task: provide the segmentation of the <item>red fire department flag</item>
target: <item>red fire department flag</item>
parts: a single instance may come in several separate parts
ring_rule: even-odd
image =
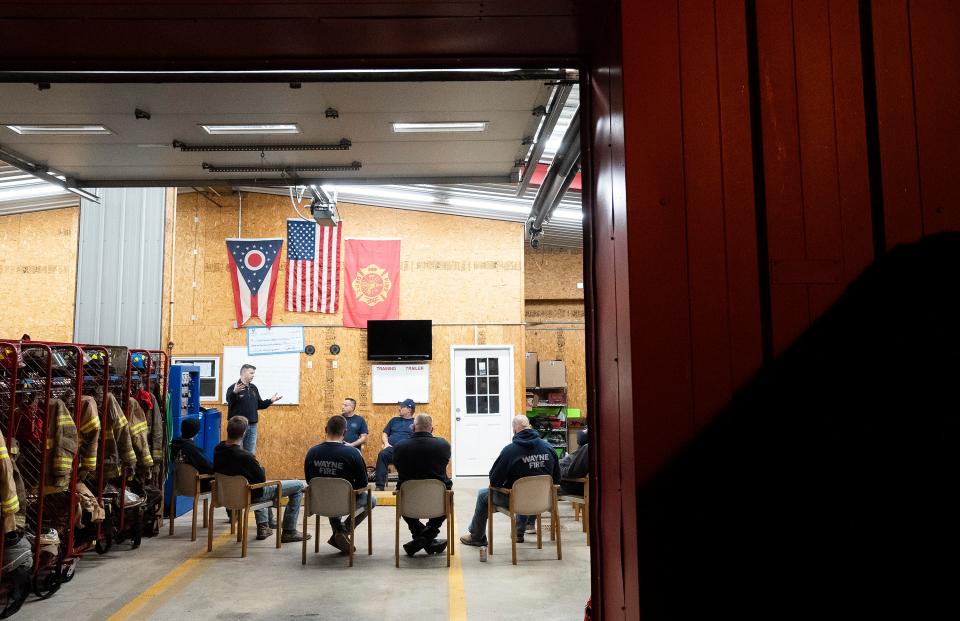
[[[345,275],[343,323],[345,327],[367,328],[367,320],[399,319],[399,293],[400,239],[345,239],[345,241]]]

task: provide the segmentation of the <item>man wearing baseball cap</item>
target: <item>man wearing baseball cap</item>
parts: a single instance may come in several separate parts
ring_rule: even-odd
[[[394,464],[394,448],[396,444],[410,438],[413,434],[413,419],[416,406],[415,402],[408,398],[398,403],[398,416],[393,417],[387,424],[383,430],[382,437],[383,448],[378,455],[375,472],[375,488],[380,491],[384,490],[386,483],[388,465]]]

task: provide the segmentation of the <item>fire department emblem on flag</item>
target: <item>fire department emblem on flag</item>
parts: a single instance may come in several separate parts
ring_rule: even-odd
[[[357,271],[356,275],[352,283],[352,287],[359,301],[372,307],[386,299],[392,287],[392,282],[387,271],[375,264],[370,264]]]

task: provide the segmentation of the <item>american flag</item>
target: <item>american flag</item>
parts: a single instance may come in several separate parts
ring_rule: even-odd
[[[287,219],[288,253],[286,296],[286,307],[288,311],[306,312],[336,313],[339,307],[341,226],[319,226],[316,222],[300,219]]]

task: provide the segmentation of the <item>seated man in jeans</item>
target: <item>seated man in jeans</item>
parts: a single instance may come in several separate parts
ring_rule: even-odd
[[[305,456],[304,470],[307,483],[315,477],[327,477],[347,479],[355,490],[367,489],[367,472],[364,460],[359,450],[344,441],[347,424],[346,417],[339,415],[334,415],[328,421],[325,428],[325,442],[312,447]],[[337,548],[344,554],[348,554],[350,543],[347,536],[349,521],[348,515],[346,518],[336,517],[329,518],[333,533],[328,543]],[[368,491],[356,497],[357,508],[366,508]],[[368,516],[366,509],[356,517],[354,526],[358,526]],[[376,506],[376,497],[371,497],[372,506]]]
[[[490,486],[511,489],[516,480],[526,476],[551,475],[555,485],[560,482],[560,471],[558,458],[553,448],[531,427],[528,417],[523,414],[513,417],[512,426],[514,435],[511,443],[504,448],[492,467],[489,476]],[[474,515],[469,527],[469,533],[461,537],[461,542],[466,545],[477,546],[487,545],[486,529],[487,521],[487,508],[489,489],[485,488],[479,491]],[[517,516],[516,523],[517,542],[523,542],[526,525],[535,521],[535,516]],[[510,499],[503,493],[494,491],[492,500],[495,506],[508,508]]]
[[[252,454],[241,447],[248,424],[247,419],[241,416],[235,416],[229,419],[227,426],[227,439],[216,446],[214,453],[214,469],[216,473],[233,476],[239,475],[245,477],[250,484],[262,483],[266,481],[265,471]],[[296,542],[312,537],[307,533],[301,534],[296,528],[305,485],[303,481],[293,480],[282,480],[281,495],[289,498],[283,519],[282,542]],[[274,534],[270,527],[267,509],[257,509],[255,513],[257,525],[257,540],[263,540]],[[275,486],[252,490],[251,497],[253,503],[274,498],[277,491]]]

